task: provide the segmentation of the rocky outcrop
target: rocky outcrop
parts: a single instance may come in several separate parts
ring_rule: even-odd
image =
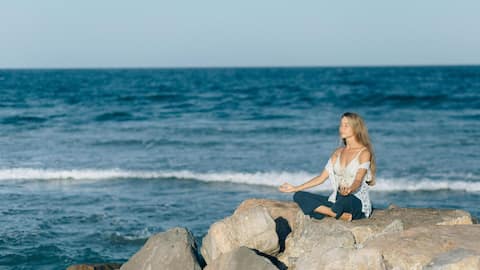
[[[221,255],[231,251],[242,246],[248,247],[270,255],[278,253],[279,249],[279,242],[276,230],[275,222],[264,207],[258,206],[233,215],[215,223],[211,226],[206,236],[203,238],[201,252],[207,264],[209,264]]]
[[[222,254],[218,257],[210,264],[208,264],[204,270],[243,270],[247,269],[264,270],[279,270],[269,260],[263,257],[258,255],[252,250],[246,247],[241,247],[228,252]]]
[[[243,202],[234,213],[238,214],[255,205],[261,205],[276,219],[285,218],[293,231],[286,237],[284,251],[276,257],[290,269],[391,269],[389,261],[384,259],[383,249],[370,246],[363,248],[366,243],[380,237],[388,237],[414,228],[441,227],[449,228],[463,224],[472,224],[472,217],[468,212],[457,210],[402,208],[392,206],[387,209],[374,211],[370,218],[348,222],[339,221],[332,218],[325,218],[321,220],[313,219],[305,215],[296,207],[289,202],[283,202],[268,200],[251,199]],[[469,258],[468,262],[475,262],[474,257]],[[464,264],[466,259],[460,261]],[[431,256],[430,260],[435,259]]]
[[[370,218],[348,222],[327,218],[317,220],[304,215],[295,203],[260,199],[251,199],[243,202],[232,215],[213,224],[203,239],[201,252],[207,264],[204,270],[229,269],[279,269],[283,270],[334,269],[396,270],[425,269],[448,270],[461,269],[480,269],[480,225],[474,223],[470,213],[458,210],[418,209],[393,207],[383,210],[375,210]],[[201,269],[196,257],[195,242],[188,230],[177,228],[150,238],[142,249],[122,266],[121,270],[164,269]]]
[[[466,265],[468,262],[471,266],[462,269],[479,269],[472,266],[478,265],[478,258],[480,258],[480,225],[461,225],[447,226],[431,225],[426,226],[411,228],[402,232],[389,234],[380,236],[366,242],[363,247],[378,250],[382,255],[386,265],[391,269],[422,269],[427,266],[433,269],[440,267],[452,267],[456,264]]]
[[[174,228],[162,233],[160,233],[149,238],[145,245],[134,255],[126,263],[122,265],[121,270],[200,270],[202,269],[196,257],[196,245],[192,235],[186,228]]]
[[[355,238],[356,244],[361,244],[368,240],[382,235],[401,231],[416,227],[421,227],[433,225],[449,225],[472,224],[472,217],[468,212],[459,210],[451,210],[406,208],[390,207],[387,209],[374,211],[370,218],[366,219],[357,220],[349,223],[341,222],[331,219],[326,219],[322,222],[336,223],[336,226],[341,226],[351,231]]]

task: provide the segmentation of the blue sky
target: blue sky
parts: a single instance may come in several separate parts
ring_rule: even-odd
[[[88,0],[76,1],[54,0],[17,0],[0,2],[0,68],[57,67],[165,67],[268,66],[354,66],[397,65],[463,65],[480,64],[480,1],[407,0],[399,1],[285,1],[281,0],[203,1],[136,1]]]

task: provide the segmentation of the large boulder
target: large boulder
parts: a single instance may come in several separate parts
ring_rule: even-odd
[[[197,260],[196,244],[192,234],[186,228],[174,228],[165,232],[157,234],[149,238],[145,245],[124,264],[122,265],[121,270],[202,270]]]
[[[295,202],[289,201],[282,201],[267,199],[247,199],[240,204],[235,211],[234,214],[240,213],[255,207],[261,206],[267,209],[267,210],[270,215],[276,222],[278,224],[284,220],[287,222],[292,231],[294,229],[297,213],[301,210]]]
[[[451,267],[468,264],[471,266],[463,269],[478,269],[472,265],[477,265],[480,254],[480,225],[459,225],[449,226],[432,225],[428,226],[411,228],[402,232],[382,235],[365,242],[364,247],[370,249],[375,249],[381,252],[386,265],[390,269],[422,269],[425,267],[435,267],[446,266],[443,268],[432,268],[435,269],[456,269]]]
[[[335,248],[354,248],[355,241],[353,234],[342,226],[333,226],[329,223],[316,220],[300,213],[298,213],[295,226],[296,229],[287,237],[285,245],[285,251],[277,258],[282,262],[290,269],[309,269],[307,268],[294,268],[297,261],[303,257],[314,256],[322,256],[323,253]]]
[[[301,210],[298,205],[294,202],[290,201],[282,201],[267,199],[247,199],[240,204],[235,211],[233,215],[239,214],[252,208],[260,206],[265,208],[268,212],[275,222],[276,226],[276,230],[279,240],[280,250],[278,251],[283,252],[285,248],[285,242],[286,238],[295,228],[296,216]]]
[[[476,269],[480,269],[480,256],[474,252],[468,250],[462,249],[456,249],[451,251],[444,253],[438,256],[427,265],[424,269],[427,270],[455,270]]]
[[[204,268],[204,270],[243,270],[247,269],[264,270],[279,270],[266,258],[258,255],[252,250],[246,247],[240,247],[229,252],[222,254]]]
[[[291,269],[304,269],[327,270],[337,269],[348,270],[385,270],[386,268],[381,254],[378,250],[372,249],[361,249],[337,247],[320,253],[320,254],[313,250],[300,258],[297,261],[294,268],[288,268]]]
[[[345,266],[339,269],[348,269],[350,260],[356,260],[365,255],[371,256],[369,260],[376,263],[369,265],[357,263],[359,265],[366,265],[364,269],[383,269],[383,260],[380,252],[373,249],[368,249],[369,251],[360,251],[364,243],[378,237],[398,233],[411,228],[440,225],[445,225],[444,227],[452,227],[447,225],[472,224],[472,216],[467,212],[459,210],[417,209],[391,207],[387,209],[374,211],[370,218],[347,222],[326,217],[320,220],[311,218],[297,211],[296,221],[292,224],[293,232],[286,238],[284,251],[277,258],[291,269],[308,269],[308,267],[318,268],[322,265],[338,266],[345,262]],[[327,262],[320,259],[327,252],[331,252],[335,249],[337,253],[348,254],[349,260],[331,261]]]
[[[201,252],[207,264],[209,264],[222,254],[229,252],[242,246],[254,249],[269,255],[274,255],[278,253],[279,249],[279,240],[276,231],[276,226],[274,221],[265,208],[259,206],[240,212],[215,223],[210,227],[207,235],[203,238]]]
[[[468,212],[460,210],[439,209],[425,208],[401,208],[393,205],[386,209],[373,211],[371,217],[367,219],[356,220],[350,223],[340,221],[330,218],[325,218],[318,222],[328,222],[330,226],[342,226],[354,234],[356,244],[360,244],[371,238],[388,233],[398,232],[415,227],[431,225],[449,225],[472,224],[473,220],[472,216]],[[290,232],[295,230],[297,214],[302,212],[295,202],[266,199],[247,199],[239,205],[234,214],[240,213],[255,207],[261,206],[266,208],[272,218],[276,221],[277,229],[281,244]],[[286,224],[281,223],[286,220]]]
[[[375,210],[369,219],[365,219],[355,220],[351,222],[339,222],[332,219],[324,219],[323,222],[334,223],[338,226],[341,226],[353,233],[356,244],[361,244],[368,240],[381,235],[403,231],[415,227],[422,227],[432,225],[449,225],[472,224],[473,222],[471,215],[468,212],[460,210],[437,209],[419,208],[407,208],[389,207],[388,209],[382,210]]]

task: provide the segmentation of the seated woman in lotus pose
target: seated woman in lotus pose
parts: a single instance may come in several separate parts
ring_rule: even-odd
[[[371,212],[371,204],[369,196],[369,186],[375,185],[375,175],[376,169],[373,148],[369,138],[367,128],[362,118],[358,114],[346,112],[342,115],[339,130],[340,137],[342,138],[344,146],[339,148],[334,151],[321,174],[297,187],[287,183],[282,184],[278,189],[282,192],[295,192],[294,196],[294,200],[300,207],[304,213],[312,217],[322,219],[325,215],[348,221],[369,217]],[[329,177],[331,181],[333,189],[333,193],[328,198],[320,195],[301,191],[319,185],[326,181]]]

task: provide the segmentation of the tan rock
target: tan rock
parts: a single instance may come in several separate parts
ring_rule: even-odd
[[[454,249],[454,250],[441,254],[435,258],[423,269],[428,270],[464,270],[473,269],[477,270],[480,269],[480,256],[469,250],[461,249]]]
[[[229,252],[242,246],[245,246],[262,252],[271,255],[277,254],[279,250],[279,242],[277,234],[275,230],[275,222],[264,207],[259,206],[235,214],[211,225],[207,235],[203,238],[201,252],[207,264],[209,264],[222,254]]]
[[[474,223],[472,217],[468,212],[460,210],[437,209],[423,208],[402,208],[392,205],[388,209],[382,210],[375,210],[369,219],[356,220],[350,223],[339,222],[331,218],[325,218],[320,221],[327,222],[334,226],[342,225],[354,234],[356,244],[361,244],[371,238],[388,233],[399,232],[414,227],[432,225],[449,225],[470,224]],[[235,210],[236,214],[256,206],[262,206],[266,208],[274,220],[278,221],[280,217],[286,219],[292,231],[295,230],[296,216],[301,210],[295,202],[263,199],[248,199],[241,203],[239,207]],[[281,241],[291,232],[287,229],[277,230]],[[277,223],[277,229],[279,224]]]
[[[385,263],[389,269],[421,269],[427,266],[439,256],[450,251],[457,249],[461,249],[468,250],[472,256],[480,256],[480,225],[459,225],[451,226],[431,225],[429,226],[411,228],[402,232],[382,235],[368,241],[364,243],[365,248],[375,249],[382,253]]]
[[[320,254],[319,254],[314,250],[302,257],[296,262],[295,269],[335,270],[333,269],[346,270],[386,270],[385,265],[383,261],[381,253],[377,250],[373,249],[338,248],[337,248],[334,248]]]
[[[157,234],[149,238],[145,245],[124,264],[122,265],[121,270],[202,270],[196,258],[196,247],[194,239],[191,233],[184,228],[174,228],[165,232]]]
[[[354,239],[353,234],[342,226],[337,226],[332,223],[339,223],[344,221],[338,221],[334,219],[329,219],[329,222],[323,222],[328,219],[317,220],[304,215],[302,213],[298,213],[295,226],[296,230],[291,233],[287,238],[285,251],[277,258],[282,262],[290,269],[296,265],[297,260],[313,252],[317,257],[327,251],[338,247],[349,248],[354,248]]]
[[[240,213],[247,210],[257,206],[261,206],[265,207],[268,211],[270,215],[274,220],[278,220],[279,218],[283,218],[287,221],[289,225],[292,230],[294,229],[296,217],[297,213],[301,211],[297,204],[291,201],[282,201],[266,199],[249,199],[242,202],[236,209],[234,214]]]
[[[390,207],[389,209],[381,210],[375,210],[370,218],[367,219],[355,220],[349,223],[339,223],[339,225],[344,227],[352,232],[355,238],[356,244],[363,244],[366,240],[389,233],[400,232],[407,229],[415,227],[421,227],[433,225],[447,225],[472,224],[472,217],[468,212],[460,210],[431,209],[425,208],[423,209]],[[324,222],[328,222],[332,223],[332,219],[324,219]]]
[[[269,260],[263,257],[258,255],[253,251],[246,247],[240,247],[229,252],[222,254],[218,257],[210,264],[208,264],[204,270],[243,270],[247,269],[264,270],[279,270]]]

